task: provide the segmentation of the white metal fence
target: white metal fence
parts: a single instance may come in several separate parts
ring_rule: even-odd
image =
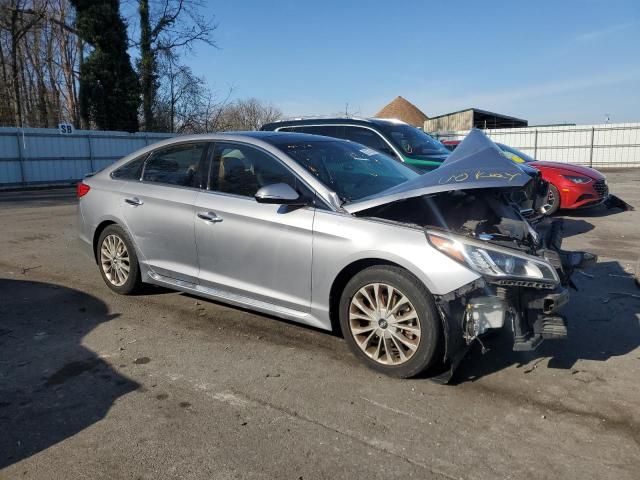
[[[60,133],[59,129],[15,128],[0,128],[0,188],[35,185],[50,185],[76,182],[90,172],[98,171],[126,155],[147,145],[174,136],[166,133],[140,133],[132,134],[124,132],[89,131],[79,130],[72,133]]]
[[[640,167],[640,123],[623,123],[617,124],[535,127],[485,130],[488,136],[493,140],[521,150],[539,160],[552,161],[603,168],[624,167]],[[430,132],[442,140],[462,139],[469,131],[459,131],[455,132]]]
[[[20,186],[74,183],[87,173],[97,171],[135,150],[174,135],[166,133],[136,133],[93,131],[76,131],[72,133],[60,133],[58,129],[14,128],[0,128],[0,188]],[[591,166],[598,168],[617,167],[640,167],[640,123],[539,127],[486,130],[487,134],[494,140],[522,150],[537,159]],[[433,132],[440,139],[463,139],[468,131],[451,132]]]

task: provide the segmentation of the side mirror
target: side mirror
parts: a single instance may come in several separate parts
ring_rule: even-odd
[[[256,193],[254,197],[258,203],[287,205],[305,205],[306,203],[294,189],[289,185],[285,183],[278,183],[265,186],[259,189]]]

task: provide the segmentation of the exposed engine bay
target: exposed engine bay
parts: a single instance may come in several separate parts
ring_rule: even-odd
[[[436,303],[442,318],[446,341],[445,361],[447,372],[441,380],[447,381],[473,341],[482,342],[482,336],[493,330],[509,328],[513,335],[513,349],[519,351],[533,350],[544,340],[565,338],[567,334],[567,320],[559,311],[569,300],[568,287],[572,286],[571,276],[576,268],[582,268],[597,261],[596,256],[585,252],[570,252],[561,249],[562,237],[562,221],[536,215],[525,218],[521,210],[522,193],[532,203],[539,201],[540,192],[532,187],[533,181],[525,188],[501,188],[456,190],[421,196],[382,205],[357,213],[361,216],[422,227],[431,245],[449,255],[483,274],[482,278],[446,295],[436,297]],[[468,238],[473,242],[457,249],[464,250],[460,256],[452,248],[460,238]]]

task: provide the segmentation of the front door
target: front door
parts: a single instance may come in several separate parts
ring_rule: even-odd
[[[288,207],[283,205],[261,204],[254,199],[255,192],[263,186],[276,183],[288,183],[301,194],[301,184],[286,166],[270,154],[255,147],[239,143],[216,143],[213,153],[210,172],[209,190],[200,192],[196,201],[195,231],[200,270],[199,278],[201,286],[218,289],[230,294],[305,313],[309,311],[311,291],[312,231],[315,211],[313,207]]]

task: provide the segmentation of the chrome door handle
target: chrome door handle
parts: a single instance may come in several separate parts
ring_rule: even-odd
[[[137,197],[133,197],[131,198],[125,198],[125,202],[133,206],[139,206],[143,204],[144,202],[138,198]]]
[[[199,212],[197,215],[199,218],[204,220],[207,222],[214,223],[221,222],[224,220],[223,219],[213,212],[208,211],[210,212]]]

